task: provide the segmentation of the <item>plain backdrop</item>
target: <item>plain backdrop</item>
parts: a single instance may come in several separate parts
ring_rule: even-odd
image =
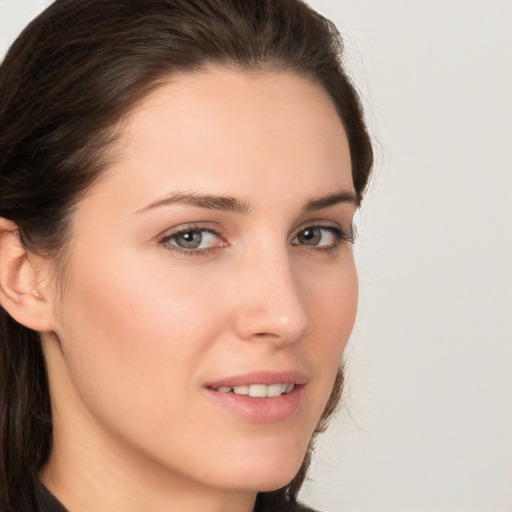
[[[375,175],[357,222],[359,239],[355,248],[361,288],[359,317],[346,355],[349,371],[342,408],[335,422],[318,444],[311,477],[302,494],[304,501],[325,512],[512,512],[512,58],[512,1],[504,0],[310,0],[310,4],[335,22],[345,39],[347,66],[363,98],[376,149]],[[42,0],[0,0],[0,56],[27,22],[49,2]]]

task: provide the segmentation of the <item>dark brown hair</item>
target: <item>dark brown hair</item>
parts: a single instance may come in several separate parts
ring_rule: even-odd
[[[12,46],[0,67],[0,216],[15,221],[26,249],[57,258],[65,252],[70,216],[74,205],[95,181],[108,164],[108,150],[116,139],[116,127],[138,102],[173,74],[201,70],[211,63],[247,71],[286,71],[311,80],[327,90],[347,133],[352,163],[352,175],[358,201],[362,200],[372,165],[372,150],[357,95],[341,65],[342,42],[334,25],[299,0],[57,0],[29,25]],[[18,324],[0,307],[0,509],[16,510],[50,453],[52,437],[51,408],[45,363],[38,334]],[[305,476],[310,456],[310,450],[296,478],[283,489],[258,495],[256,511],[292,509]],[[323,430],[339,399],[343,374],[339,372],[335,387],[316,433]]]

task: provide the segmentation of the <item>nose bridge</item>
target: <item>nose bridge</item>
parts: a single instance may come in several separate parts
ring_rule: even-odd
[[[302,336],[309,329],[311,322],[304,299],[304,291],[294,269],[287,249],[283,246],[282,250],[264,251],[252,255],[246,263],[246,267],[239,279],[239,291],[235,316],[235,328],[240,338],[257,340],[268,339],[275,343],[285,344],[294,342]]]

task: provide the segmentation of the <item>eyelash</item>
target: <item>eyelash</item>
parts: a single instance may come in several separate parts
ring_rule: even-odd
[[[198,225],[188,225],[164,236],[157,242],[162,245],[168,250],[184,256],[203,256],[209,254],[216,249],[229,246],[219,232],[213,229]],[[352,245],[355,241],[355,228],[351,225],[347,231],[337,226],[318,224],[312,223],[300,228],[293,234],[292,241],[301,233],[309,229],[322,229],[330,232],[334,236],[333,244],[328,246],[308,246],[305,244],[293,244],[294,246],[306,249],[310,248],[319,251],[331,253],[337,250],[343,241],[349,242]],[[200,249],[192,249],[182,248],[169,242],[181,235],[194,232],[207,233],[211,234],[220,239],[225,246],[222,245]]]

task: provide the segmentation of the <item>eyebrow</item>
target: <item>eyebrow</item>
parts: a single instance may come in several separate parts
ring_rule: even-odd
[[[175,204],[183,204],[211,210],[223,211],[247,214],[251,211],[248,203],[232,197],[226,196],[204,195],[191,192],[173,192],[141,209],[135,212],[138,214],[159,207]],[[342,203],[352,203],[357,206],[357,198],[353,192],[345,190],[340,191],[313,199],[307,202],[303,209],[304,214],[305,213],[326,208]]]
[[[303,209],[303,212],[307,212],[314,211],[326,208],[342,203],[351,203],[357,206],[358,202],[356,196],[353,192],[346,190],[342,190],[335,193],[319,197],[311,200],[307,203]]]
[[[207,195],[203,195],[195,193],[181,192],[175,192],[169,194],[162,198],[157,200],[134,213],[141,213],[158,207],[171,205],[176,203],[189,205],[201,208],[213,210],[224,211],[239,213],[248,213],[250,209],[248,204],[235,198],[231,197]]]

